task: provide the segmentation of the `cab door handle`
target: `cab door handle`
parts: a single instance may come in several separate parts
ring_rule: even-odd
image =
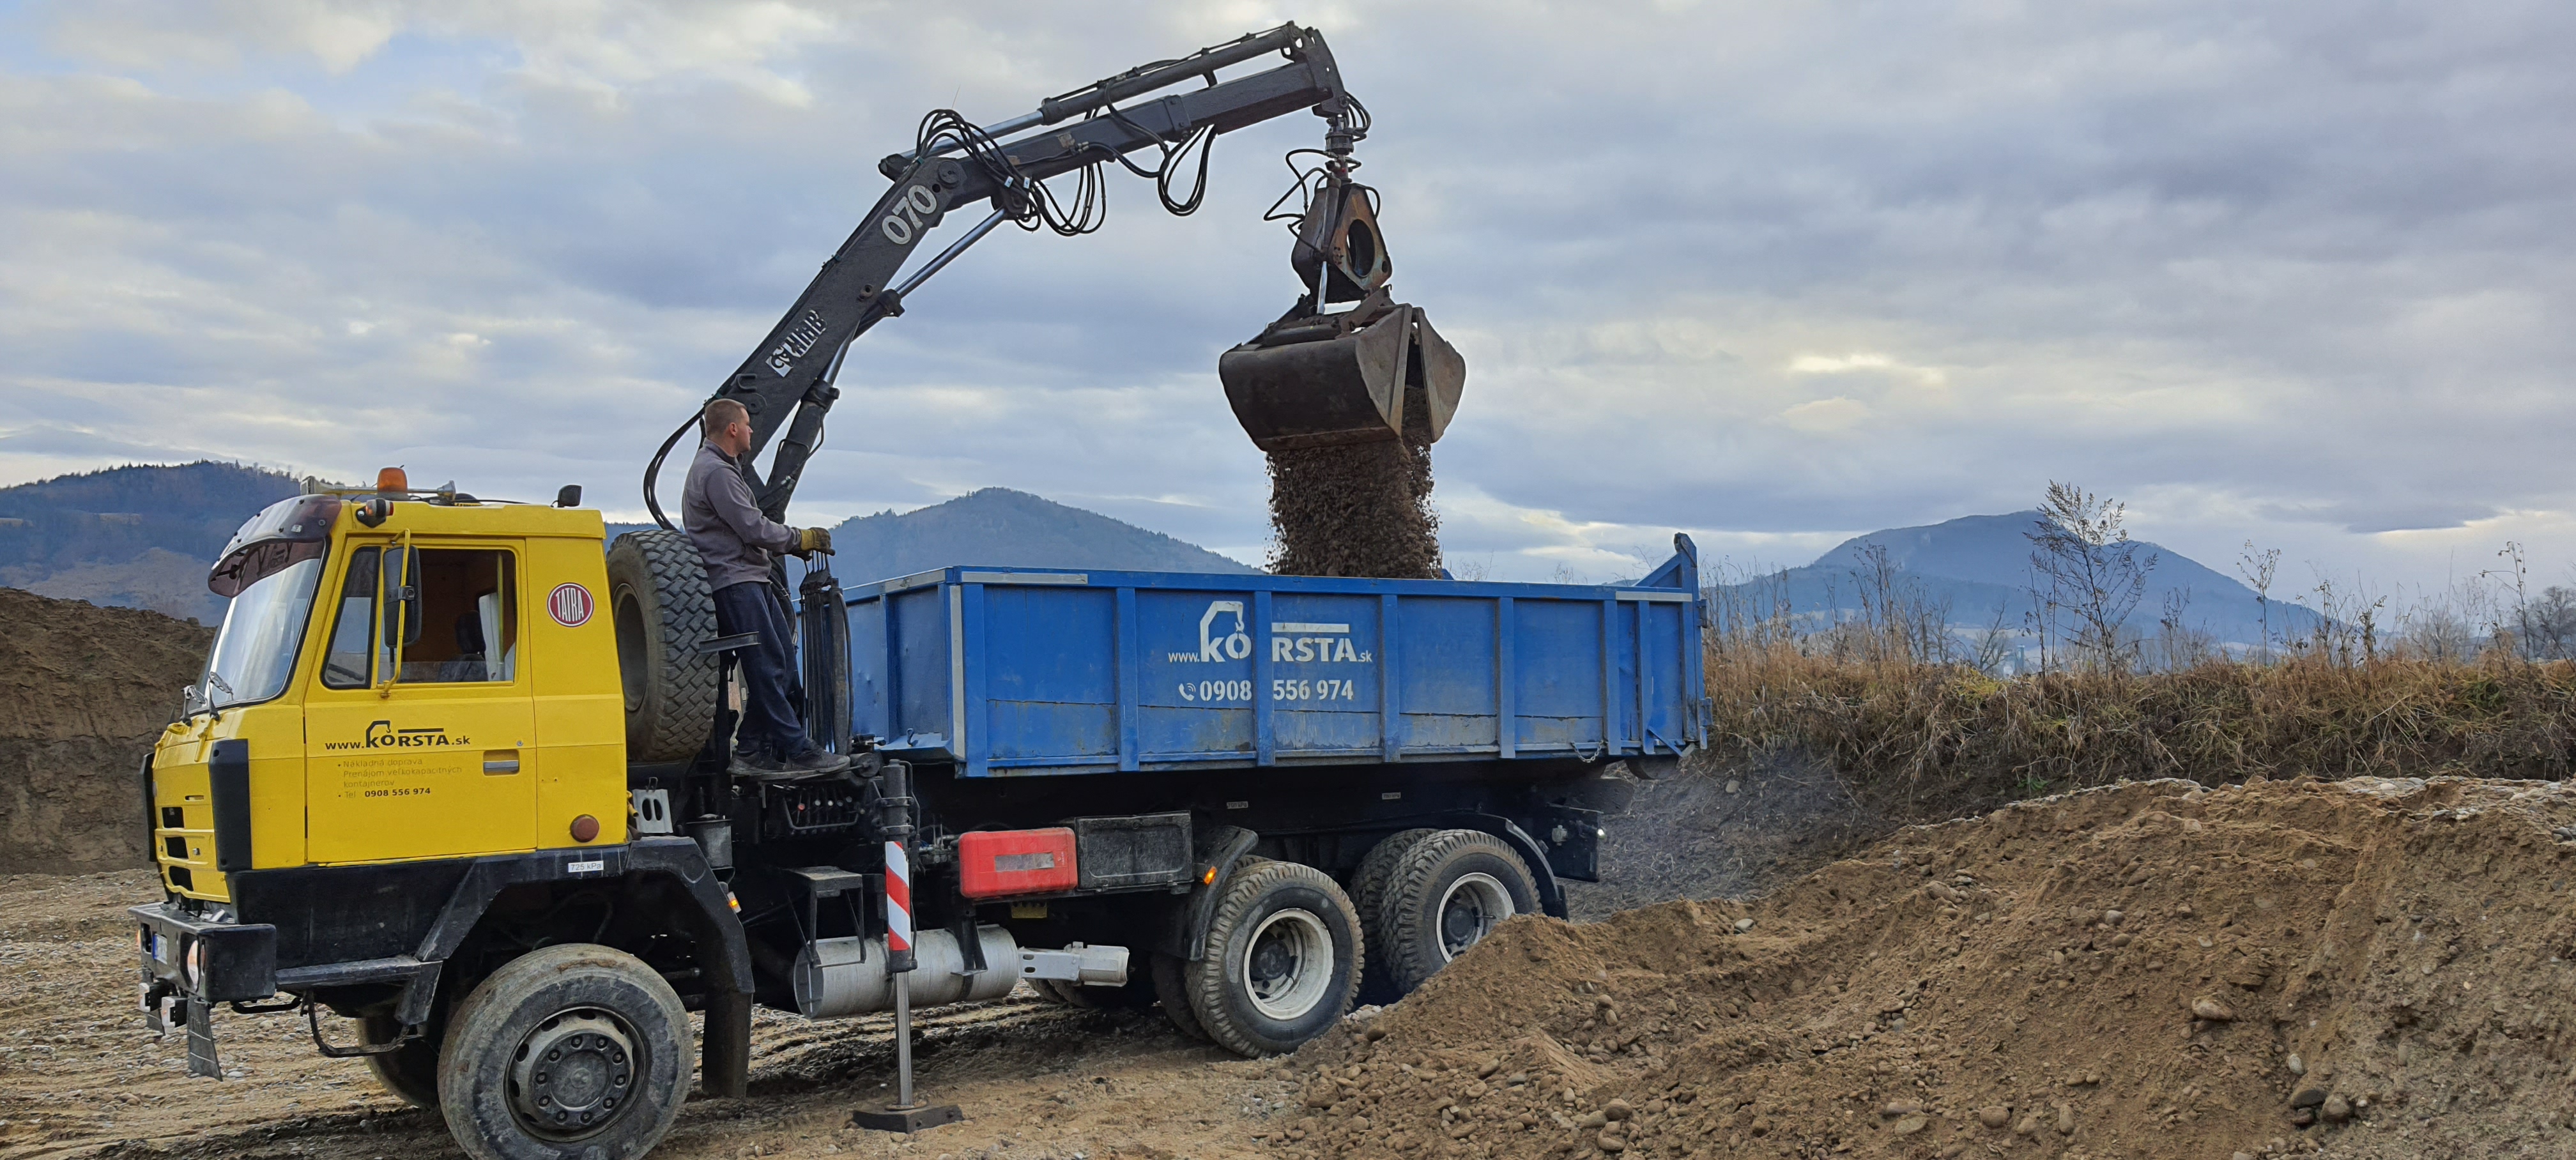
[[[484,755],[483,772],[488,775],[504,775],[515,774],[520,771],[520,761],[518,751],[514,750],[487,750]]]

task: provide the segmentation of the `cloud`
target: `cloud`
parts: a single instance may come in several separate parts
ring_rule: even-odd
[[[2128,498],[2141,534],[2212,560],[2249,538],[2398,577],[2437,575],[2478,536],[2528,536],[2536,555],[2576,558],[2576,488],[2563,473],[2576,286],[2573,10],[2545,5],[2450,11],[2304,0],[2263,9],[2188,0],[2173,5],[2030,9],[1342,5],[1310,10],[1377,122],[1360,152],[1381,192],[1400,294],[1425,306],[1471,362],[1465,405],[1436,457],[1452,546],[1509,575],[1612,574],[1686,530],[1714,555],[1815,552],[1858,530],[2028,507],[2049,478]],[[17,480],[137,455],[242,457],[357,478],[386,461],[492,493],[543,495],[567,481],[632,515],[642,460],[764,335],[883,185],[873,166],[938,105],[994,121],[1084,82],[1279,21],[1264,5],[753,4],[99,0],[19,9],[0,63],[0,474]],[[1318,136],[1303,112],[1220,139],[1202,212],[1169,219],[1139,181],[1113,176],[1109,228],[1079,240],[1002,230],[853,349],[829,437],[798,500],[811,519],[918,505],[991,484],[1041,492],[1257,560],[1264,540],[1262,464],[1225,411],[1212,363],[1295,296],[1283,234],[1255,219],[1288,182],[1278,154]]]

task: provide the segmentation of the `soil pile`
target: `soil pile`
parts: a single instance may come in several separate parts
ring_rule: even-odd
[[[200,672],[215,630],[144,610],[102,607],[0,587],[0,871],[73,873],[138,865],[146,860],[138,768],[152,741],[178,705],[179,689]]]
[[[1437,516],[1430,506],[1432,479],[1427,431],[1424,437],[1273,452],[1268,455],[1275,546],[1268,570],[1283,575],[1391,578],[1439,578],[1441,565]]]
[[[1287,1132],[1312,1154],[1568,1157],[1961,1155],[2219,1157],[2322,1150],[2338,1156],[2574,1155],[2576,924],[2565,893],[2576,872],[2576,788],[2551,783],[2445,779],[2266,782],[2210,790],[2181,780],[2136,783],[2027,802],[1975,819],[1912,829],[1753,903],[1669,902],[1587,926],[1516,918],[1404,1002],[1308,1045],[1297,1057],[1307,1112]]]

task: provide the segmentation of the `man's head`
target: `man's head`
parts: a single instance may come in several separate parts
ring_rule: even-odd
[[[738,401],[731,399],[716,399],[706,405],[701,416],[702,434],[707,442],[729,456],[739,456],[749,449],[752,438],[747,409]]]

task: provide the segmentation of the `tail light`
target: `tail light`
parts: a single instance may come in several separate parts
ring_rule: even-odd
[[[1061,893],[1072,890],[1079,881],[1074,830],[1058,827],[1028,830],[968,832],[959,836],[960,893],[970,898],[991,898]]]

